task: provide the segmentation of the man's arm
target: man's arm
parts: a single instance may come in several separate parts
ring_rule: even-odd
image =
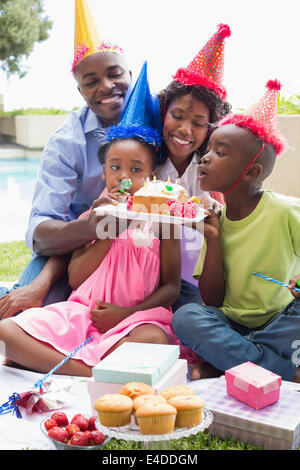
[[[96,230],[97,222],[101,219],[92,213],[91,216],[69,222],[65,222],[60,220],[49,220],[42,223],[34,230],[34,251],[39,255],[44,256],[63,255],[69,253],[78,248],[96,239]]]
[[[69,262],[69,255],[65,256],[56,256],[49,259],[40,273],[34,280],[27,285],[12,290],[6,295],[0,299],[0,319],[8,318],[12,316],[16,313],[33,307],[41,307],[45,297],[52,285],[62,276],[67,272],[67,266]]]

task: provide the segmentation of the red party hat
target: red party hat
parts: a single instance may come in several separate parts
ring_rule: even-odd
[[[216,32],[195,57],[186,68],[179,68],[173,78],[182,84],[191,86],[195,85],[204,86],[215,91],[220,96],[224,99],[226,98],[226,90],[222,84],[224,64],[224,39],[230,36],[231,32],[229,26],[225,24],[219,24]]]
[[[226,116],[219,122],[218,126],[229,124],[234,124],[240,127],[244,127],[249,129],[257,135],[260,139],[269,144],[273,144],[278,155],[282,154],[287,147],[287,143],[284,137],[279,132],[277,127],[278,94],[282,84],[277,80],[269,80],[266,85],[267,89],[265,93],[261,99],[247,110],[239,114],[230,114]]]

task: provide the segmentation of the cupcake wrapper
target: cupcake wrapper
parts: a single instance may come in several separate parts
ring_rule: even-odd
[[[177,411],[175,426],[179,428],[191,427],[196,426],[201,423],[202,417],[202,409],[193,409],[191,410]]]
[[[175,423],[176,415],[172,415],[163,416],[143,417],[137,417],[137,421],[140,428],[141,434],[165,434],[173,432],[175,427]]]
[[[131,419],[131,410],[127,411],[123,411],[116,413],[102,411],[98,411],[98,414],[101,425],[109,427],[119,427],[124,426],[130,423]]]

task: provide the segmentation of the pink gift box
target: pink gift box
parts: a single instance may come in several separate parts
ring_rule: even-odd
[[[209,379],[213,383],[203,391],[197,392],[205,402],[205,407],[211,410],[213,414],[213,422],[209,428],[210,433],[223,439],[234,439],[240,442],[244,442],[268,450],[295,450],[299,448],[300,444],[300,392],[292,389],[292,383],[283,381],[280,394],[280,399],[275,403],[260,410],[256,410],[233,397],[227,394],[225,376],[215,379]]]
[[[232,396],[251,407],[257,410],[265,407],[279,400],[281,382],[281,378],[280,376],[265,369],[250,362],[246,362],[225,371],[225,376],[227,389],[227,393]]]

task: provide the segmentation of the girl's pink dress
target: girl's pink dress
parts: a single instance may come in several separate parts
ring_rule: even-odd
[[[89,366],[95,366],[106,352],[133,329],[142,324],[149,323],[159,326],[168,336],[171,344],[179,344],[171,328],[172,313],[171,308],[158,307],[134,313],[102,335],[92,324],[90,316],[91,309],[95,307],[96,300],[127,307],[136,305],[151,295],[158,288],[160,273],[160,242],[155,237],[149,247],[136,247],[129,231],[125,231],[122,235],[114,240],[109,251],[98,268],[77,290],[72,292],[68,300],[39,308],[32,308],[10,319],[29,334],[39,340],[47,343],[65,355],[69,354],[89,337],[93,335],[93,340],[88,343],[75,354],[72,358],[81,360]]]

